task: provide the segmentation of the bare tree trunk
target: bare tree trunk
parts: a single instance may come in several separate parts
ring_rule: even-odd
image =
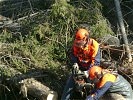
[[[132,62],[132,58],[130,49],[128,45],[128,41],[127,36],[125,30],[123,19],[121,9],[119,0],[114,0],[115,5],[117,13],[117,15],[120,27],[122,34],[125,45],[127,53],[129,60],[129,62]]]

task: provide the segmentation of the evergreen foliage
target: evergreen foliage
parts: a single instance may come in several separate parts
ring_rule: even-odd
[[[63,83],[58,83],[59,85],[64,84],[65,84],[65,81],[62,82],[66,78],[69,72],[67,71],[61,70],[62,66],[68,66],[67,63],[68,58],[67,57],[67,52],[70,48],[72,45],[73,38],[75,33],[75,30],[80,27],[84,27],[89,29],[91,32],[91,36],[97,39],[107,34],[113,34],[113,31],[112,31],[109,23],[106,18],[103,17],[101,12],[102,6],[98,1],[99,0],[72,0],[69,2],[59,2],[51,3],[51,5],[50,9],[43,13],[38,14],[38,15],[21,21],[21,28],[20,32],[12,32],[11,30],[5,29],[4,29],[0,35],[0,39],[1,45],[0,52],[1,58],[0,62],[1,62],[0,66],[4,65],[14,69],[23,74],[33,69],[39,69],[46,70],[46,69],[50,71],[56,75],[58,80]],[[2,71],[1,76],[6,76],[10,77],[13,76],[11,71],[6,71],[8,70],[3,71],[3,69],[0,69],[1,73]],[[54,81],[50,83],[56,88],[57,84],[57,83],[54,84],[55,79]],[[59,95],[61,95],[61,92],[63,88],[58,86],[59,90],[60,90]]]

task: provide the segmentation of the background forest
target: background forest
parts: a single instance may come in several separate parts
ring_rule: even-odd
[[[82,27],[89,29],[91,33],[90,36],[94,38],[102,44],[104,42],[100,39],[105,36],[110,35],[119,37],[120,33],[119,28],[117,24],[117,20],[115,8],[113,0],[108,0],[108,4],[105,0],[5,0],[5,2],[0,1],[0,14],[6,17],[0,17],[0,78],[0,100],[16,100],[26,100],[18,87],[18,82],[26,78],[34,78],[51,89],[57,92],[60,98],[62,92],[67,78],[71,69],[67,68],[71,65],[67,56],[68,51],[71,47],[74,35],[77,28]],[[124,16],[127,34],[131,34],[130,37],[131,39],[133,37],[132,33],[133,29],[132,24],[133,26],[133,19],[131,21],[130,18],[133,18],[133,1],[131,0],[121,0],[122,9],[123,13],[124,11]],[[33,97],[28,95],[29,100],[38,100]],[[132,40],[130,40],[131,46],[132,44]],[[24,75],[26,77],[20,77]]]

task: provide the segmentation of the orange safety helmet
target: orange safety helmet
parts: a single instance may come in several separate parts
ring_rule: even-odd
[[[85,46],[85,45],[88,41],[89,35],[88,31],[86,29],[80,28],[82,29],[78,29],[75,35],[75,39],[74,43],[76,47],[81,47]]]
[[[88,38],[89,36],[89,34],[87,30],[82,28],[80,29],[78,29],[75,36],[75,39],[80,40],[84,40]]]
[[[89,72],[89,77],[91,80],[95,80],[93,79],[98,78],[98,75],[102,74],[101,71],[102,73],[102,68],[98,66],[93,66],[93,68],[92,66],[88,72]]]

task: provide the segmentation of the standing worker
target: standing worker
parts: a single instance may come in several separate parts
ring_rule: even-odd
[[[93,92],[85,99],[88,100],[100,100],[101,97],[103,98],[101,100],[133,100],[133,95],[132,88],[130,84],[124,77],[120,75],[115,73],[116,74],[111,73],[108,69],[108,72],[107,69],[103,69],[104,66],[101,67],[97,66],[93,66],[93,68],[92,66],[88,72],[90,80],[92,80],[95,86],[95,89],[91,91]]]
[[[100,52],[99,43],[95,40],[91,38],[90,39],[90,34],[86,29],[82,28],[81,28],[77,30],[75,35],[73,44],[70,55],[70,59],[73,65],[76,63],[78,64],[79,68],[79,70],[84,71],[88,71],[91,67],[95,65],[99,65],[100,63],[100,57],[101,59]],[[72,76],[74,75],[70,75],[69,79],[68,79],[65,87],[63,93],[61,100],[69,100],[74,86],[74,81]]]

